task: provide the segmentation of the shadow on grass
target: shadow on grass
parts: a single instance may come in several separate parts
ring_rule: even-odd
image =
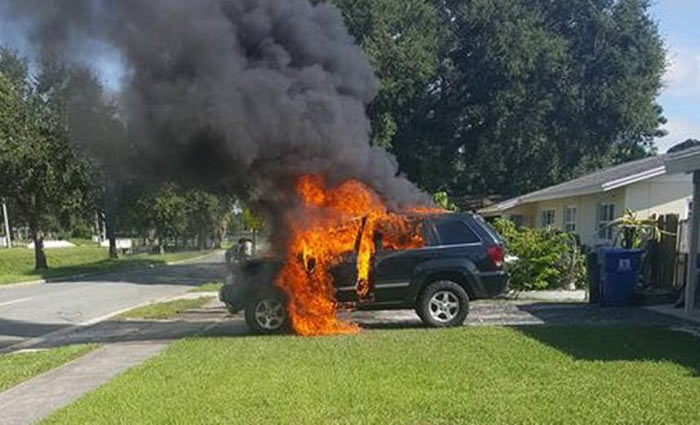
[[[675,324],[679,323],[678,319],[638,307],[604,307],[587,303],[532,302],[532,303],[518,304],[514,305],[518,312],[531,317],[544,324],[570,324],[574,325],[585,324],[608,324],[612,325],[627,324],[657,325],[662,326]]]
[[[58,279],[71,276],[93,273],[106,272],[114,272],[146,267],[153,266],[161,266],[166,265],[165,261],[154,259],[135,259],[115,260],[105,259],[99,261],[71,266],[64,266],[52,267],[46,270],[38,271],[34,271],[29,278],[44,279]]]
[[[188,259],[166,254],[162,259],[155,255],[146,257],[140,254],[132,256],[124,256],[119,259],[93,258],[77,259],[78,264],[60,265],[61,259],[49,258],[49,268],[45,270],[8,270],[6,275],[0,277],[0,285],[8,285],[19,282],[39,280],[43,279],[50,282],[68,279],[75,276],[113,273],[156,267],[166,266],[169,262]],[[192,258],[207,253],[205,252],[192,253]],[[12,261],[12,257],[5,260]]]
[[[536,326],[510,326],[525,336],[551,347],[577,360],[594,361],[673,362],[688,369],[692,377],[700,377],[700,339],[691,335],[656,326]]]

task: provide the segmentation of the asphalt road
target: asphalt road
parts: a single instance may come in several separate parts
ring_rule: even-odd
[[[0,350],[23,341],[76,326],[95,323],[117,312],[149,302],[184,294],[195,285],[224,277],[225,271],[222,253],[217,253],[194,262],[182,264],[118,272],[53,283],[21,285],[0,287]]]

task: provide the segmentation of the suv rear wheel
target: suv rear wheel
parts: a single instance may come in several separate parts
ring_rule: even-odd
[[[428,285],[419,296],[416,307],[416,311],[424,324],[433,327],[451,327],[463,324],[469,312],[469,298],[465,290],[458,284],[452,281],[443,280],[434,282]]]
[[[245,319],[248,326],[255,334],[274,334],[279,333],[285,330],[288,322],[284,297],[277,293],[273,292],[266,292],[253,297],[246,305],[245,310]]]

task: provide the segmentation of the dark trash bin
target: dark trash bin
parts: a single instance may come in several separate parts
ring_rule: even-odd
[[[600,267],[598,257],[598,253],[595,251],[591,251],[586,257],[586,263],[589,288],[589,302],[593,304],[599,303],[600,299]]]
[[[599,294],[600,298],[600,304],[604,306],[628,306],[633,304],[634,296],[638,280],[643,250],[633,250],[617,248],[605,248],[598,251],[600,270]]]

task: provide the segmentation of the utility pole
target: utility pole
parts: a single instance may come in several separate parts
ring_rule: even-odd
[[[2,212],[4,219],[4,225],[6,242],[6,246],[8,249],[12,247],[11,240],[11,238],[7,208],[5,203],[3,199],[2,206]]]
[[[692,208],[690,212],[689,223],[690,240],[688,270],[686,285],[685,304],[685,311],[686,315],[690,315],[694,312],[696,297],[696,293],[698,285],[698,253],[700,249],[700,170],[693,172],[693,199]]]

